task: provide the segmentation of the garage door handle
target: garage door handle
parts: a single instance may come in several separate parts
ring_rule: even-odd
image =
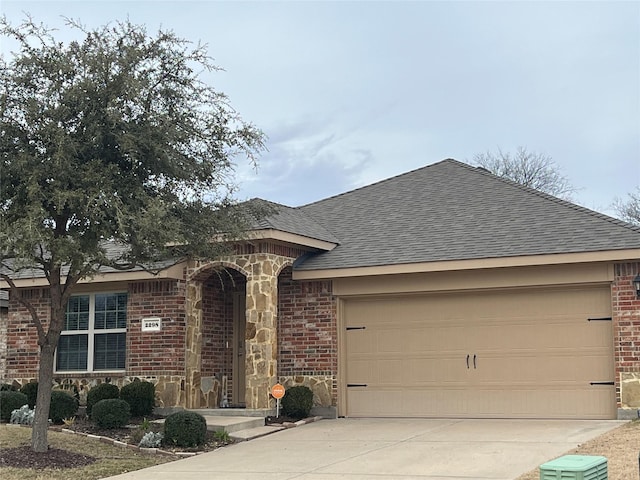
[[[347,387],[366,387],[369,385],[365,384],[347,384]]]
[[[476,362],[476,354],[474,354],[473,357],[473,361],[474,369],[478,368],[477,367]]]
[[[616,384],[612,381],[610,382],[590,382],[590,385],[612,385]]]
[[[466,360],[467,369],[469,369],[469,363],[470,355],[468,354],[467,353]]]

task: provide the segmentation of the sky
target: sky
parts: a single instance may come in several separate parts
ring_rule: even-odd
[[[303,205],[449,158],[472,164],[475,154],[500,150],[512,153],[519,146],[551,157],[576,189],[574,202],[613,216],[612,201],[624,198],[640,186],[640,1],[392,1],[132,1],[60,1],[0,0],[0,12],[13,23],[20,23],[27,11],[37,21],[60,29],[55,35],[62,41],[68,33],[63,17],[71,17],[90,27],[128,18],[154,32],[162,26],[189,40],[206,43],[216,64],[225,70],[209,75],[205,81],[229,96],[233,108],[269,136],[256,171],[242,158],[236,159],[237,198],[244,199],[258,197],[291,206]],[[5,56],[10,52],[6,42],[0,47]]]

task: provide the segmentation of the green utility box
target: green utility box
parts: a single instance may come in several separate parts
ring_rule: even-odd
[[[608,469],[606,457],[598,456],[570,455],[566,455],[541,465],[540,466],[540,480],[608,480]]]

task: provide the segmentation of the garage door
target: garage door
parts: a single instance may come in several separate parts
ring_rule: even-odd
[[[348,416],[433,416],[511,418],[615,418],[616,410],[614,386],[613,341],[609,287],[510,290],[488,293],[484,292],[347,299],[343,311],[346,329],[346,412]]]

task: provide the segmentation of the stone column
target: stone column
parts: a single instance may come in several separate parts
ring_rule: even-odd
[[[203,285],[201,281],[193,280],[187,284],[186,291],[186,316],[185,349],[186,378],[185,385],[186,403],[185,408],[201,408],[201,373],[202,331],[202,299]]]
[[[277,287],[278,283],[276,259],[266,254],[254,254],[249,260],[251,266],[246,286],[246,387],[245,400],[247,409],[259,409],[270,408],[270,389],[277,381]]]

